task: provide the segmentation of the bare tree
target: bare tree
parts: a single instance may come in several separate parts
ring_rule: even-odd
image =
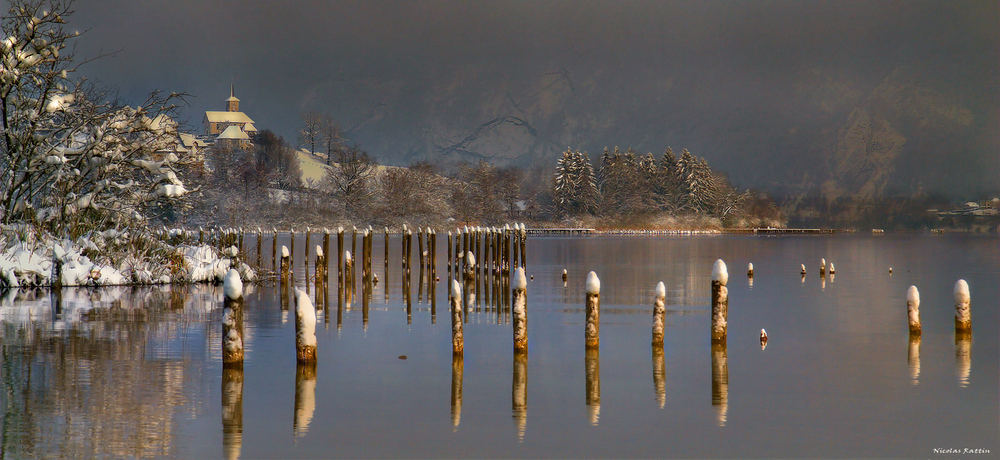
[[[320,137],[327,154],[326,163],[328,166],[332,165],[336,153],[344,148],[345,142],[348,140],[343,137],[339,124],[334,121],[330,116],[323,115],[320,125]]]
[[[354,215],[359,215],[370,202],[373,188],[372,184],[377,168],[377,163],[356,144],[343,149],[337,152],[337,164],[327,172],[325,179],[334,194],[341,197],[344,201],[347,212]]]
[[[315,112],[304,112],[301,116],[304,125],[299,134],[299,140],[300,144],[309,145],[309,152],[315,152],[316,141],[322,139],[322,128],[324,121],[324,116]]]
[[[497,180],[498,194],[500,199],[505,206],[508,218],[512,219],[516,218],[517,203],[521,198],[521,186],[525,175],[523,170],[519,167],[515,166],[505,168],[501,169],[496,172]]]

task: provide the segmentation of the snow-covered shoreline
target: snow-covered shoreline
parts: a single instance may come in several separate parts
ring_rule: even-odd
[[[254,283],[259,275],[245,263],[239,260],[234,246],[221,251],[207,244],[194,245],[182,244],[172,246],[164,243],[157,249],[162,256],[153,260],[128,247],[134,241],[128,234],[114,230],[108,230],[72,240],[53,238],[47,235],[17,238],[6,232],[4,241],[0,242],[0,288],[14,288],[24,286],[105,286],[200,283],[208,282],[221,283],[230,268],[236,268],[243,280]],[[106,262],[96,262],[86,255],[107,250]],[[152,239],[147,234],[140,238]]]

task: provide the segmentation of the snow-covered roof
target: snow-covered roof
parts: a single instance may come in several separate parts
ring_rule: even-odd
[[[242,112],[212,111],[206,111],[205,116],[208,121],[213,123],[220,122],[245,123],[255,123],[247,115]]]
[[[203,140],[197,139],[194,135],[185,133],[180,133],[179,136],[182,144],[186,147],[204,147],[207,145]]]
[[[245,132],[235,125],[231,125],[224,130],[218,137],[217,139],[227,139],[248,140],[249,136]]]
[[[240,100],[234,96],[231,96],[225,100],[228,102],[233,102],[231,101],[239,102]]]
[[[248,133],[251,132],[256,132],[257,130],[253,124],[254,123],[248,123],[244,125],[243,130]]]

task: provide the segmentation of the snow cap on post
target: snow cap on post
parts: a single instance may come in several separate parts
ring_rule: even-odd
[[[289,257],[289,253],[288,248],[284,245],[282,245],[281,251],[281,255],[284,259],[284,257]]]
[[[915,305],[915,306],[919,306],[920,302],[920,296],[917,287],[912,285],[908,288],[906,297],[907,303],[911,303]]]
[[[713,267],[712,278],[713,281],[717,281],[723,286],[727,285],[728,279],[728,274],[727,267],[725,263],[722,259],[718,259],[715,263]]]
[[[962,303],[960,304],[970,303],[971,297],[969,287],[967,283],[964,279],[959,279],[956,283],[954,287],[954,295],[956,303]]]
[[[319,245],[317,245],[316,248],[316,253],[317,257],[323,257],[324,255],[324,253],[322,247]]]
[[[468,265],[472,266],[476,265],[476,260],[474,255],[470,250],[467,254],[466,260]]]
[[[600,293],[600,281],[598,277],[594,271],[592,271],[587,274],[586,289],[587,294],[596,295]]]
[[[512,284],[512,288],[516,290],[521,290],[526,289],[527,283],[523,267],[518,267],[515,272],[513,277]]]
[[[450,295],[450,299],[461,299],[462,295],[462,289],[460,283],[456,280],[452,280],[452,285]]]
[[[656,286],[655,290],[655,294],[657,298],[665,298],[666,292],[664,283],[661,280]]]
[[[243,285],[238,271],[231,268],[224,277],[224,294],[230,299],[235,300],[240,299],[243,295]]]

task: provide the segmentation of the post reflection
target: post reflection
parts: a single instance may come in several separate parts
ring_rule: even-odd
[[[727,420],[728,404],[728,369],[727,346],[725,342],[713,344],[711,348],[712,354],[712,405],[716,408],[718,425],[725,426]]]
[[[971,332],[965,331],[962,332],[956,331],[955,338],[956,352],[956,371],[960,388],[964,388],[968,386],[971,372],[971,342],[972,336]]]
[[[451,389],[451,418],[454,430],[456,431],[460,423],[462,404],[462,390],[464,367],[464,359],[462,354],[453,354]]]
[[[224,368],[222,376],[222,399],[223,451],[223,456],[228,459],[235,459],[240,457],[242,446],[243,419],[242,415],[243,407],[243,386],[244,376],[242,368]]]
[[[294,407],[293,432],[296,438],[302,437],[306,435],[315,410],[316,365],[316,363],[298,364],[296,368],[296,373]]]
[[[660,409],[665,408],[665,356],[662,344],[654,344],[652,347],[653,380],[656,397]]]
[[[513,361],[512,390],[512,413],[519,442],[523,441],[524,435],[526,431],[527,413],[527,353],[521,352],[515,352]]]
[[[587,349],[585,356],[586,390],[586,403],[588,410],[589,420],[592,425],[597,426],[599,421],[601,392],[600,387],[600,372],[599,349]]]
[[[911,379],[913,385],[917,385],[920,373],[920,355],[921,335],[911,333],[909,336],[909,341],[907,361]]]

